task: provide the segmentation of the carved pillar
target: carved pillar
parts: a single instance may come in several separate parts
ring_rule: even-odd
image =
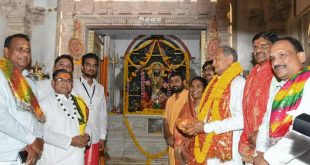
[[[0,15],[6,18],[7,20],[7,26],[8,26],[6,34],[9,35],[16,33],[20,33],[31,34],[31,29],[32,25],[36,24],[42,21],[44,17],[45,9],[40,7],[33,7],[33,3],[32,0],[5,0],[0,2]]]

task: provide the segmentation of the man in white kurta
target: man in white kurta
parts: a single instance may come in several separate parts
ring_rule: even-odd
[[[12,84],[8,78],[6,73],[11,72],[16,68],[20,74],[12,74],[11,79],[23,79],[25,82],[23,88],[27,87],[32,93],[37,95],[35,85],[31,78],[29,78],[27,70],[25,68],[29,65],[31,58],[31,52],[29,38],[23,34],[16,34],[5,38],[4,57],[0,59],[0,130],[0,165],[15,165],[21,163],[18,159],[18,152],[24,150],[28,150],[28,158],[27,163],[34,163],[40,154],[43,148],[43,142],[42,138],[43,134],[42,126],[34,114],[32,104],[26,101],[21,99],[14,94],[21,96],[36,97],[29,93],[12,92]],[[13,67],[6,67],[5,61],[11,63]],[[22,87],[20,82],[19,84],[18,88]],[[32,112],[28,109],[31,108]]]
[[[104,87],[96,81],[96,77],[98,72],[99,60],[98,55],[91,53],[89,53],[82,56],[82,68],[81,66],[82,76],[78,79],[74,80],[74,84],[73,93],[74,95],[82,97],[85,101],[89,109],[89,117],[88,124],[91,128],[91,144],[90,149],[86,150],[85,164],[92,165],[98,165],[99,161],[99,150],[103,152],[104,146],[104,140],[106,139],[107,131],[107,116],[106,101],[104,91]]]
[[[64,55],[59,56],[55,59],[54,64],[53,71],[55,71],[59,69],[64,69],[70,72],[73,72],[74,68],[73,58],[69,55],[64,54]],[[38,91],[38,100],[40,101],[54,91],[51,85],[51,80],[49,79],[44,79],[46,80],[37,81],[36,84]]]
[[[276,75],[282,80],[276,88],[272,91],[270,91],[271,97],[268,103],[268,108],[266,112],[261,126],[260,126],[257,138],[257,146],[258,156],[254,160],[254,164],[261,165],[271,164],[272,165],[280,165],[284,164],[297,165],[303,165],[310,164],[310,146],[309,141],[302,137],[303,135],[292,134],[291,129],[292,125],[287,133],[277,141],[273,141],[269,134],[270,130],[270,122],[272,107],[273,102],[276,95],[279,91],[293,75],[297,74],[303,67],[302,63],[303,63],[305,59],[305,55],[303,51],[301,46],[297,40],[290,38],[283,38],[276,42],[275,42],[271,49],[271,58],[272,66],[274,70]],[[309,78],[307,78],[303,87],[303,91],[301,100],[299,106],[294,110],[287,112],[289,114],[294,118],[299,115],[303,113],[309,114],[310,86],[310,82]]]
[[[232,155],[227,157],[222,157],[222,155],[212,155],[209,159],[209,154],[205,155],[206,159],[207,159],[206,164],[211,165],[225,164],[234,165],[242,165],[242,159],[238,151],[238,145],[240,137],[243,127],[243,122],[242,103],[243,91],[245,84],[245,79],[239,75],[242,70],[241,64],[237,62],[238,57],[236,53],[231,47],[224,46],[217,49],[216,53],[213,59],[213,65],[215,69],[216,76],[212,80],[206,89],[204,93],[206,97],[201,99],[200,104],[202,104],[202,109],[198,111],[209,111],[206,116],[204,122],[200,121],[196,121],[193,123],[188,125],[184,133],[191,135],[195,135],[203,133],[207,134],[215,133],[215,136],[232,132],[232,139],[228,138],[232,143],[224,144],[227,136],[223,139],[217,139],[220,141],[215,141],[212,139],[211,145],[223,143],[222,148],[226,146],[231,144],[231,148],[223,151],[230,150]],[[213,116],[212,114],[215,107],[212,106],[217,101],[210,95],[218,95],[220,89],[216,88],[218,83],[224,84],[220,79],[231,79],[226,82],[227,86],[223,87],[229,89],[224,89],[224,91],[229,91],[229,94],[223,93],[218,100],[228,97],[229,99],[229,104],[228,108],[231,114],[226,118],[219,120],[213,121],[213,119],[207,116]],[[211,107],[203,107],[204,103],[207,104],[208,99],[214,99],[214,101],[212,101]],[[229,151],[227,153],[223,153],[223,155],[230,155]],[[224,103],[218,107],[224,107]],[[211,149],[208,150],[207,153],[209,153]],[[199,112],[198,113],[198,120],[199,118]],[[203,109],[205,108],[211,108],[209,109]],[[197,155],[194,156],[197,158]]]
[[[46,115],[46,122],[44,125],[44,141],[45,141],[43,153],[38,163],[40,165],[84,165],[84,151],[86,146],[89,139],[89,135],[81,133],[79,121],[77,121],[83,117],[77,110],[78,107],[76,105],[73,101],[71,93],[72,87],[72,73],[62,69],[54,71],[53,77],[52,84],[54,91],[41,101],[40,104],[42,108]]]

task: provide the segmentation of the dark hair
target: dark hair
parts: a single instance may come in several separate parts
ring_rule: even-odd
[[[198,76],[196,77],[195,77],[191,80],[190,84],[192,84],[193,81],[196,80],[200,81],[204,87],[205,89],[207,85],[208,84],[205,78]]]
[[[96,54],[92,53],[88,53],[82,56],[82,63],[83,67],[87,58],[92,58],[96,60],[99,65],[99,58]]]
[[[55,59],[54,63],[54,67],[61,59],[68,59],[70,62],[72,66],[72,70],[74,70],[74,66],[73,57],[72,56],[67,54],[64,54],[59,56]]]
[[[178,76],[183,80],[181,81],[185,80],[185,76],[180,72],[178,71],[174,71],[176,72],[172,72],[169,76],[169,80],[170,79],[173,77]]]
[[[202,71],[207,65],[211,65],[212,67],[213,61],[214,60],[208,60],[207,62],[206,60],[202,67]]]
[[[238,56],[235,50],[229,46],[225,45],[223,46],[218,47],[224,50],[223,51],[223,52],[225,56],[232,56],[233,58],[233,62],[237,62],[238,60]]]
[[[55,71],[54,70],[52,77],[53,75],[53,80],[55,80],[56,76],[61,73],[65,73],[70,74],[71,78],[73,78],[73,76],[72,72],[70,72],[65,69],[59,69]]]
[[[21,34],[23,33],[20,33],[16,34],[9,36],[5,39],[4,46],[4,47],[9,48],[12,40],[14,39],[12,38],[22,38],[29,42],[30,42],[30,40],[28,36],[29,35]]]
[[[296,39],[292,37],[288,36],[280,38],[275,42],[282,41],[287,41],[293,46],[295,51],[297,52],[295,53],[304,52],[304,50],[300,42]]]
[[[274,43],[278,38],[277,34],[274,32],[261,32],[257,34],[253,37],[252,42],[253,45],[254,41],[262,37],[263,38],[271,42],[272,43]]]

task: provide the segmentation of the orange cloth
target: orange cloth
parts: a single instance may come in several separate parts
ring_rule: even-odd
[[[269,61],[267,61],[261,66],[257,64],[253,69],[246,80],[246,84],[244,89],[243,102],[244,128],[244,129],[240,138],[239,145],[239,151],[245,161],[251,163],[253,160],[254,153],[256,148],[252,149],[249,146],[249,138],[257,132],[262,122],[263,117],[266,111],[269,94],[270,85],[272,80],[273,76],[271,65]]]
[[[100,61],[99,82],[104,88],[106,90],[104,90],[106,98],[108,95],[108,77],[109,73],[108,75],[109,71],[108,69],[109,67],[109,59],[108,57],[104,57],[104,59]]]
[[[184,89],[178,96],[178,99],[174,93],[171,97],[168,98],[165,108],[165,111],[163,116],[166,120],[168,123],[170,133],[173,135],[173,131],[175,127],[175,123],[177,118],[178,118],[179,113],[182,109],[187,100],[188,96],[188,90]],[[171,165],[175,165],[174,150],[173,148],[169,146],[169,153],[168,151],[169,163]]]
[[[184,155],[187,159],[188,164],[193,165],[200,165],[195,161],[194,152],[194,147],[195,141],[194,136],[188,136],[184,134],[176,127],[175,127],[173,136],[174,136],[175,143],[174,144],[174,149],[177,150],[181,151],[183,157]],[[184,120],[185,119],[189,121],[191,121],[198,118],[196,117],[195,107],[199,105],[194,105],[192,98],[188,94],[188,100],[183,107],[179,114],[179,115],[177,119],[179,120],[180,119]],[[176,158],[175,163],[176,165],[180,165],[181,163]]]

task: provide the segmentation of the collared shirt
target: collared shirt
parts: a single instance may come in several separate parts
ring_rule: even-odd
[[[20,109],[16,104],[15,100],[7,80],[4,75],[0,69],[0,162],[7,161],[16,161],[18,156],[18,152],[25,148],[26,146],[30,144],[34,141],[36,137],[42,137],[43,133],[42,126],[34,116],[31,112]],[[34,82],[29,78],[25,76],[29,74],[25,69],[22,73],[29,85],[32,89],[34,94],[36,95],[36,91]]]
[[[107,131],[107,116],[106,99],[104,93],[104,87],[101,85],[94,79],[92,85],[89,85],[87,81],[82,77],[74,80],[73,90],[72,92],[74,95],[82,97],[86,103],[89,109],[89,116],[88,125],[90,125],[91,129],[91,143],[93,144],[98,143],[100,139],[106,139]]]
[[[273,97],[268,105],[269,105],[264,117],[263,122],[259,130],[257,141],[257,145],[262,146],[256,149],[259,151],[264,152],[264,159],[270,164],[280,164],[305,165],[310,164],[310,147],[309,142],[302,139],[289,133],[285,136],[280,139],[275,145],[269,147],[269,126],[271,111],[271,106],[273,101],[276,94],[279,90],[279,89],[286,83],[282,81],[278,87],[278,89],[274,91]],[[308,79],[304,85],[303,94],[302,98],[297,110],[293,110],[289,112],[294,118],[299,115],[303,113],[309,114],[310,86],[310,79]],[[291,131],[292,127],[291,125],[290,129]]]
[[[246,80],[241,76],[237,76],[232,80],[230,88],[231,94],[230,99],[229,106],[231,113],[231,117],[223,120],[221,121],[216,121],[209,123],[204,124],[204,129],[205,133],[209,133],[214,132],[218,134],[224,133],[226,132],[233,131],[233,144],[232,153],[233,157],[231,161],[224,163],[231,164],[242,164],[242,160],[240,155],[238,151],[238,145],[240,137],[243,127],[243,117],[242,104],[243,92]],[[218,162],[214,164],[220,164],[220,160],[219,159],[215,160],[211,159],[210,162],[208,160],[207,164],[208,164],[212,162]]]
[[[78,120],[79,114],[74,115],[74,106],[72,102],[71,97],[68,98],[64,95],[58,94],[59,101],[58,102],[54,92],[52,92],[40,102],[41,107],[44,112],[46,119],[44,126],[44,136],[43,138],[45,142],[43,152],[41,157],[39,161],[38,160],[38,165],[46,165],[50,164],[57,165],[63,165],[67,164],[78,165],[84,165],[84,148],[75,147],[70,145],[73,137],[80,135],[79,126]],[[60,105],[60,101],[64,105],[62,106]],[[66,111],[63,111],[65,107]],[[72,116],[74,117],[72,120]],[[70,116],[67,115],[70,114]]]

